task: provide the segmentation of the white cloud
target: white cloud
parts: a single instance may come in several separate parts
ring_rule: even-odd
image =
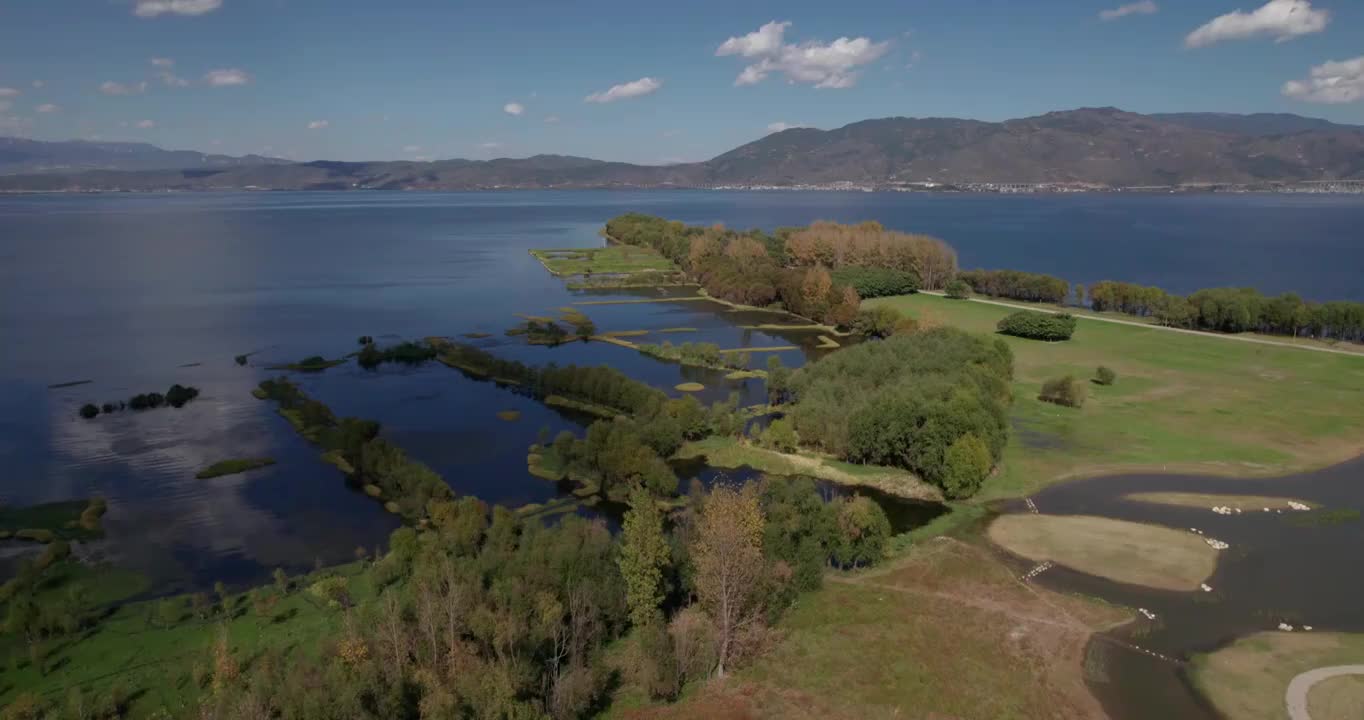
[[[789,21],[783,22],[772,21],[761,26],[758,30],[743,36],[729,38],[718,48],[715,54],[721,56],[738,55],[744,57],[754,57],[770,55],[779,51],[783,45],[784,31],[793,24]]]
[[[770,133],[775,133],[790,129],[809,127],[802,123],[789,123],[780,121],[778,122],[774,122],[767,125],[767,131]]]
[[[134,84],[127,84],[111,81],[106,81],[99,86],[99,91],[105,95],[112,96],[125,96],[141,94],[145,92],[148,84],[144,81]]]
[[[0,87],[0,98],[11,98],[16,97],[21,94],[21,91],[15,88],[5,87]]]
[[[39,113],[57,113],[61,108],[57,105],[49,103],[45,103],[37,106],[34,110]]]
[[[1185,45],[1190,48],[1203,47],[1225,40],[1245,39],[1261,36],[1273,36],[1276,42],[1283,42],[1299,36],[1323,31],[1330,20],[1329,11],[1313,9],[1310,0],[1272,0],[1250,14],[1240,10],[1217,17],[1193,31],[1185,38]]]
[[[508,102],[503,107],[503,111],[509,115],[518,116],[522,115],[525,111],[525,107],[521,104],[516,102]]]
[[[314,120],[309,122],[306,127],[307,129],[312,130],[323,129],[327,128],[330,124],[328,120],[323,119],[321,120]]]
[[[493,141],[489,141],[478,144],[477,148],[484,150],[495,150],[500,149],[504,146],[501,142]]]
[[[561,121],[559,116],[550,114],[544,117],[543,122],[547,124],[557,124]]]
[[[243,70],[232,68],[212,70],[205,74],[204,80],[208,85],[216,87],[245,85],[251,82],[251,76]]]
[[[41,89],[45,87],[45,82],[40,79],[36,79],[31,82],[33,88],[37,89]]]
[[[1160,9],[1154,0],[1142,0],[1138,2],[1128,3],[1115,8],[1104,10],[1099,13],[1099,18],[1104,21],[1111,21],[1131,15],[1147,15],[1156,13]]]
[[[404,153],[416,153],[421,151],[423,149],[417,145],[407,145],[402,148]]]
[[[643,96],[655,92],[662,87],[662,81],[655,78],[647,76],[634,81],[615,85],[605,91],[592,93],[585,98],[584,102],[607,103],[619,100]]]
[[[6,112],[12,108],[14,103],[12,101],[0,99],[0,112]]]
[[[214,139],[210,141],[210,145],[217,146],[223,145],[222,144],[223,140],[219,139]]]
[[[137,0],[133,13],[139,17],[155,17],[167,13],[179,15],[197,16],[216,10],[222,5],[222,0]]]
[[[0,115],[0,134],[21,136],[26,134],[32,128],[32,122],[30,118],[7,115]]]
[[[162,72],[159,76],[163,84],[169,87],[186,87],[191,83],[186,79],[169,72]]]
[[[158,57],[150,58],[150,63],[154,66],[164,68],[169,68],[175,66],[175,60],[171,58]]]
[[[775,72],[783,73],[790,83],[812,84],[817,88],[847,88],[855,85],[857,77],[856,69],[880,59],[890,47],[889,41],[875,42],[866,37],[851,38],[841,37],[827,44],[811,41],[800,43],[785,43],[784,32],[792,23],[772,21],[764,25],[756,31],[743,36],[729,38],[716,49],[716,56],[737,56],[759,59],[756,63],[746,66],[736,78],[733,85],[740,86],[758,84]]]
[[[1289,97],[1308,102],[1336,104],[1354,102],[1364,98],[1364,55],[1349,60],[1339,61],[1329,61],[1311,69],[1309,78],[1301,81],[1296,80],[1287,82],[1282,86],[1282,93]]]
[[[151,129],[156,127],[156,123],[152,120],[148,119],[144,119],[136,123],[135,126],[140,129]]]

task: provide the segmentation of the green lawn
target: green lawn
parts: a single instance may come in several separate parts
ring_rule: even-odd
[[[675,272],[678,268],[669,260],[653,249],[627,245],[613,245],[603,248],[575,249],[536,249],[529,251],[553,274],[559,276],[589,274],[626,274],[650,272]]]
[[[1016,355],[1011,438],[1000,470],[986,482],[981,499],[1025,495],[1058,480],[1076,476],[1142,470],[1167,470],[1229,475],[1275,475],[1328,465],[1354,457],[1364,450],[1364,358],[1241,342],[1212,335],[1205,336],[1081,319],[1071,341],[1052,343],[1002,336]],[[993,334],[996,322],[1013,310],[999,306],[918,294],[866,301],[865,306],[886,305],[928,324],[942,324]],[[1113,386],[1090,385],[1089,401],[1076,410],[1036,400],[1043,380],[1067,374],[1090,379],[1099,364],[1115,369],[1119,377]]]
[[[1209,654],[1196,656],[1192,663],[1192,681],[1228,720],[1277,720],[1284,717],[1285,694],[1290,681],[1298,674],[1315,668],[1364,662],[1364,635],[1343,633],[1294,631],[1290,632],[1263,632],[1238,639],[1228,646]],[[1314,688],[1309,694],[1309,711],[1314,719],[1362,717],[1357,712],[1364,706],[1364,692],[1347,683],[1336,683],[1336,698],[1318,697],[1318,689],[1328,692],[1333,688]],[[1328,713],[1319,707],[1334,699],[1338,706],[1353,706],[1353,712]]]

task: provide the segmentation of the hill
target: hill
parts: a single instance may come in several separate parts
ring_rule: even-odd
[[[146,143],[73,141],[50,142],[0,137],[0,175],[42,173],[69,173],[93,170],[108,170],[131,171],[195,168],[216,168],[289,163],[285,160],[255,155],[237,157],[188,151],[166,150]]]
[[[22,167],[25,174],[0,177],[0,191],[57,190],[391,189],[438,190],[509,188],[639,187],[757,185],[807,185],[846,182],[868,185],[930,182],[954,185],[982,183],[1083,183],[1115,187],[1162,185],[1245,184],[1347,179],[1364,181],[1364,128],[1291,115],[1238,115],[1207,113],[1143,115],[1112,108],[1083,108],[1000,122],[947,118],[886,118],[861,121],[831,130],[796,128],[777,132],[701,163],[650,166],[557,155],[539,155],[523,159],[288,163],[273,158],[213,156],[136,144],[49,143],[0,139],[0,169]],[[63,157],[63,152],[75,153],[85,165]],[[32,146],[55,146],[40,152]]]

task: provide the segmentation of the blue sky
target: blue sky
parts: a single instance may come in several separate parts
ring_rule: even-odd
[[[1135,111],[1290,112],[1364,125],[1364,2],[1351,0],[1045,0],[920,0],[648,3],[607,0],[536,2],[457,0],[0,0],[0,134],[49,139],[141,140],[168,147],[238,154],[256,152],[300,159],[490,158],[550,152],[647,163],[704,159],[762,136],[779,123],[830,128],[869,117],[946,116],[998,120],[1075,107],[1112,105]]]

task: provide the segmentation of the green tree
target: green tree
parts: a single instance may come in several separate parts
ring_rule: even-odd
[[[991,454],[985,443],[973,434],[967,433],[951,444],[945,453],[942,486],[943,491],[951,498],[965,498],[975,494],[990,471],[992,463]]]
[[[663,528],[662,517],[653,498],[647,492],[637,489],[631,497],[631,509],[625,514],[622,528],[619,562],[620,570],[625,582],[626,598],[632,624],[640,628],[661,623],[662,618],[659,607],[665,595],[663,585],[664,571],[669,565],[671,552]]]
[[[851,329],[864,337],[882,339],[888,337],[895,332],[898,323],[902,320],[902,316],[892,308],[885,306],[878,306],[860,310],[852,322]]]
[[[855,567],[873,564],[883,557],[885,545],[891,534],[890,523],[881,507],[865,495],[847,499],[839,509],[837,520],[841,538],[835,557],[841,565]]]
[[[1094,380],[1097,384],[1107,386],[1115,384],[1117,375],[1115,371],[1105,366],[1098,366]]]

